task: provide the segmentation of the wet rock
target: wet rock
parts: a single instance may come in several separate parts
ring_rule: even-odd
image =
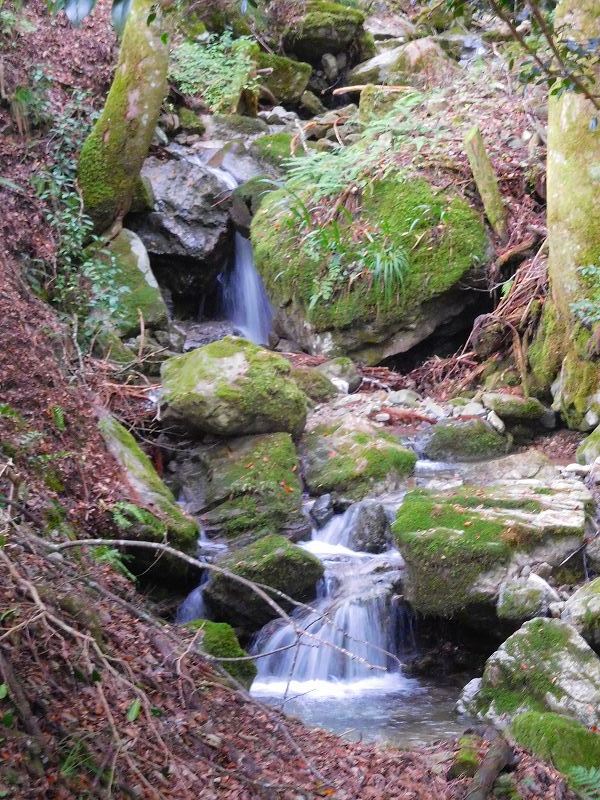
[[[209,433],[218,435],[233,436],[241,434],[285,431],[298,435],[304,427],[307,412],[306,397],[290,376],[291,367],[287,360],[241,338],[228,337],[169,360],[162,367],[162,399],[166,406],[164,418],[193,433]]]
[[[196,305],[200,294],[207,290],[223,267],[230,252],[229,187],[207,167],[180,160],[161,161],[151,156],[144,164],[142,176],[150,181],[155,199],[155,208],[150,214],[130,214],[128,224],[138,235],[148,251],[153,269],[160,283],[168,287],[177,301],[188,302],[192,296]]]
[[[590,646],[597,650],[600,649],[600,577],[579,588],[566,602],[561,617],[564,621],[573,625]]]
[[[306,602],[314,597],[317,583],[323,575],[323,566],[318,559],[280,536],[268,535],[226,557],[218,565],[243,578],[266,585],[283,592],[300,602]],[[266,602],[247,587],[224,575],[214,574],[206,585],[204,594],[213,616],[249,633],[254,632],[276,617],[276,613]],[[286,601],[278,597],[276,601],[288,612],[293,607]]]
[[[351,520],[350,547],[355,550],[372,554],[383,553],[390,547],[392,540],[391,528],[384,508],[381,504],[368,501],[363,501],[355,506],[355,513]]]
[[[334,512],[332,495],[328,493],[317,498],[310,510],[310,516],[318,529],[322,528],[333,518]]]
[[[587,726],[599,725],[600,721],[600,659],[571,625],[557,619],[537,619],[527,622],[502,645],[487,661],[479,690],[474,695],[473,686],[469,685],[470,699],[461,698],[462,704],[468,712],[504,729],[520,714],[532,710],[544,710],[557,713],[578,721]]]
[[[293,379],[310,400],[317,404],[324,403],[332,399],[338,394],[339,390],[326,375],[316,369],[309,367],[297,367],[292,368],[291,375]]]
[[[327,109],[317,95],[315,95],[312,91],[308,90],[302,94],[300,102],[301,108],[305,111],[312,117],[325,113]]]
[[[581,464],[588,465],[593,464],[600,455],[600,425],[582,442],[577,451],[577,461]]]
[[[186,353],[211,343],[232,335],[236,335],[238,332],[234,325],[228,321],[216,320],[205,321],[207,322],[189,324],[185,326],[185,338],[183,346],[183,352]]]
[[[495,430],[483,420],[469,420],[464,422],[452,421],[437,423],[424,447],[424,453],[428,458],[439,461],[452,460],[474,461],[488,459],[507,452],[510,448],[510,441]]]

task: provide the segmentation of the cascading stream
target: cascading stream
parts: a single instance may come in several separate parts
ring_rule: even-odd
[[[397,597],[403,562],[398,550],[391,549],[377,556],[352,550],[352,537],[358,506],[352,506],[345,514],[335,516],[322,530],[314,530],[312,540],[301,545],[322,560],[325,566],[325,575],[313,606],[316,611],[300,610],[294,616],[297,626],[310,632],[318,641],[304,637],[299,644],[293,627],[276,621],[265,627],[259,634],[253,646],[253,653],[274,653],[257,660],[258,675],[252,689],[256,694],[277,695],[287,693],[297,694],[307,691],[322,696],[369,691],[399,691],[416,683],[403,676],[396,655],[410,648],[404,617],[406,611]],[[350,651],[354,658],[345,655],[339,648]]]
[[[255,266],[251,242],[240,234],[235,233],[234,267],[222,277],[222,303],[225,317],[237,327],[245,338],[257,344],[268,344],[272,323],[272,309],[261,278]]]

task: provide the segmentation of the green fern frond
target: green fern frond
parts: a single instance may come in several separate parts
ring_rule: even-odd
[[[600,767],[594,767],[590,768],[582,767],[574,767],[569,770],[568,774],[569,782],[574,791],[580,796],[581,800],[600,800]]]

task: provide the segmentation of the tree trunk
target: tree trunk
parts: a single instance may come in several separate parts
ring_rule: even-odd
[[[600,276],[588,277],[581,274],[581,267],[597,265],[600,270],[600,120],[597,108],[579,92],[569,91],[549,100],[548,161],[547,173],[548,185],[549,275],[551,291],[538,337],[530,351],[532,371],[539,384],[547,387],[558,374],[558,380],[554,386],[555,406],[570,427],[588,431],[600,422],[600,363],[596,359],[593,331],[578,318],[572,304],[588,301],[597,305],[600,298]],[[569,39],[588,46],[593,38],[600,38],[600,11],[597,0],[561,0],[556,13],[556,30],[563,30]],[[600,69],[596,69],[596,85],[591,87],[594,94],[600,87]]]
[[[116,221],[120,221],[129,209],[139,174],[155,130],[162,102],[167,92],[168,48],[161,38],[163,30],[162,15],[158,4],[152,0],[134,0],[126,24],[115,74],[103,111],[83,146],[79,163],[78,177],[86,211],[92,219],[97,233],[105,231]]]

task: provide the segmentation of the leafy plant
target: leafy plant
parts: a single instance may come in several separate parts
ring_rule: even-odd
[[[166,533],[166,525],[150,512],[134,504],[127,501],[119,501],[113,505],[111,510],[113,519],[117,527],[123,530],[129,530],[137,524],[148,528],[153,532],[161,536]]]
[[[213,112],[226,112],[235,110],[242,91],[255,91],[259,86],[254,74],[255,66],[252,55],[253,41],[248,37],[242,37],[234,40],[230,31],[226,31],[222,34],[209,36],[204,42],[184,42],[174,50],[170,76],[184,95],[200,95]]]
[[[570,785],[582,800],[600,800],[600,767],[584,768],[586,767],[573,767],[568,774]]]
[[[52,416],[53,423],[59,432],[64,432],[66,429],[66,422],[65,411],[61,406],[57,405],[53,405],[50,410],[51,418]]]
[[[136,582],[136,577],[127,567],[126,562],[132,560],[132,557],[122,553],[116,549],[103,545],[92,550],[91,553],[93,559],[98,563],[103,564],[107,564],[117,572],[133,582]]]
[[[55,119],[48,138],[52,143],[51,162],[48,168],[36,176],[32,181],[38,196],[45,204],[45,216],[54,233],[58,245],[54,263],[37,264],[42,268],[44,293],[67,319],[75,318],[83,324],[77,328],[91,338],[100,316],[114,312],[127,288],[119,285],[115,260],[103,247],[103,240],[92,235],[93,222],[84,212],[76,181],[78,151],[97,116],[90,104],[87,93],[75,91],[62,113]]]

